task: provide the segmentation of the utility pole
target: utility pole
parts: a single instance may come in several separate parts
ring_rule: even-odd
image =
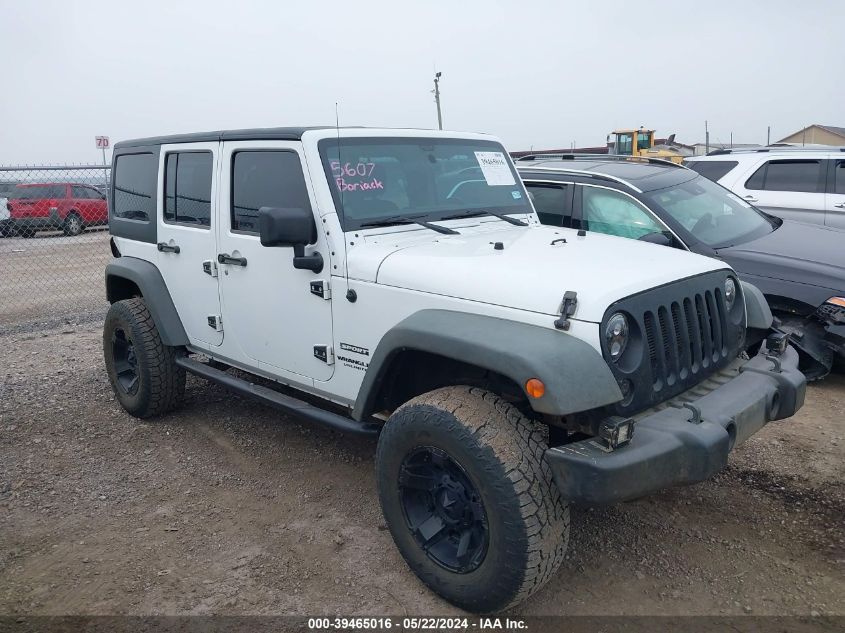
[[[769,126],[771,125],[767,126],[767,140],[766,145],[769,146],[770,144],[771,126]]]
[[[705,155],[709,154],[710,150],[709,135],[708,121],[706,119],[705,122]]]
[[[441,130],[443,129],[441,109],[440,101],[439,82],[442,72],[436,72],[434,80],[434,92],[437,109],[438,125],[438,129]]]

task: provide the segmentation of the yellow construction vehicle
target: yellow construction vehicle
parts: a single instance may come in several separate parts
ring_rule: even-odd
[[[655,130],[645,129],[641,127],[637,129],[629,129],[615,130],[608,137],[609,153],[636,157],[655,158],[666,160],[680,164],[685,156],[674,143],[674,134],[670,135],[665,144],[655,147]]]

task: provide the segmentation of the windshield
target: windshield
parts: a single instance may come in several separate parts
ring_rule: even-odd
[[[363,226],[405,216],[431,221],[484,211],[512,214],[527,214],[533,212],[522,184],[500,144],[492,141],[460,139],[406,138],[342,138],[321,140],[319,146],[325,171],[344,230],[354,230]]]
[[[773,231],[777,227],[772,221],[734,194],[702,176],[698,176],[687,182],[642,194],[664,210],[698,240],[705,244],[714,248],[725,247],[755,239]]]

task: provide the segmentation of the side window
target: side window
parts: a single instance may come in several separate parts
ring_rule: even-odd
[[[567,205],[568,198],[572,185],[566,184],[557,185],[525,182],[526,187],[532,196],[533,203],[541,223],[556,226],[569,226],[569,221]]]
[[[818,188],[821,164],[820,160],[772,160],[758,170],[746,183],[746,189],[759,190],[793,192],[817,192]]]
[[[834,191],[838,194],[845,194],[845,159],[837,161],[834,174]]]
[[[765,175],[767,167],[767,162],[760,166],[751,177],[745,182],[745,188],[751,190],[763,190],[764,188]]]
[[[589,186],[582,186],[582,228],[611,235],[636,239],[650,233],[660,232],[665,229],[641,206],[633,199],[622,193],[607,189]]]
[[[712,181],[716,182],[738,165],[737,161],[718,160],[720,161],[691,161],[684,164],[690,168]]]
[[[88,199],[92,198],[91,193],[86,187],[74,185],[71,189],[71,197],[75,199]]]
[[[165,158],[164,209],[164,222],[185,224],[203,227],[210,227],[211,217],[211,197],[213,156],[211,152],[177,152],[167,154]]]
[[[154,216],[156,211],[157,159],[153,154],[149,153],[119,155],[115,162],[113,215],[118,218],[147,221]]]
[[[258,229],[257,217],[260,207],[296,208],[311,209],[310,203],[299,155],[293,151],[239,151],[234,154],[232,169],[231,228],[235,231],[257,233]]]

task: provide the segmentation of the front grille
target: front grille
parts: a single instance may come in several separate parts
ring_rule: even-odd
[[[651,367],[653,390],[658,391],[690,376],[697,376],[728,355],[727,343],[729,335],[721,290],[714,289],[657,307],[655,312],[648,309],[643,316]]]
[[[716,271],[670,284],[623,299],[607,309],[605,321],[616,312],[624,312],[631,323],[631,337],[626,351],[618,362],[608,362],[618,381],[628,381],[628,388],[621,391],[629,394],[628,401],[616,406],[619,413],[628,414],[653,406],[686,390],[718,371],[735,359],[742,346],[745,331],[743,299],[739,291],[733,311],[729,315],[724,299],[724,284],[729,271]]]

